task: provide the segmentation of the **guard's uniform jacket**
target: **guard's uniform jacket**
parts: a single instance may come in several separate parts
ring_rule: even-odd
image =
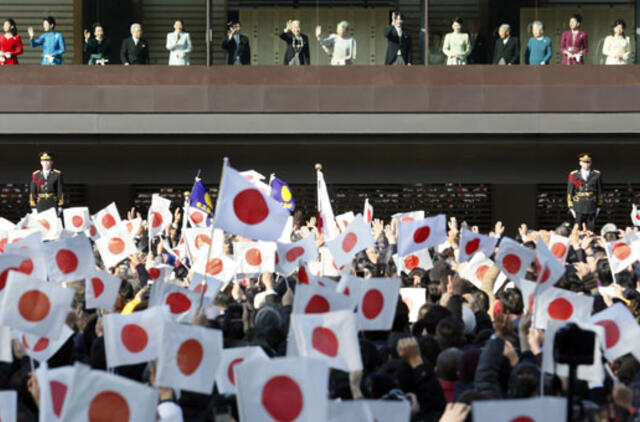
[[[42,170],[33,171],[30,186],[30,206],[37,209],[38,212],[42,212],[52,207],[60,207],[64,205],[63,183],[62,174],[59,170],[51,169],[46,178]]]

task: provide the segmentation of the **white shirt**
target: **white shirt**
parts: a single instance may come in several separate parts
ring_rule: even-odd
[[[588,178],[590,174],[590,170],[582,170],[581,168],[581,173],[582,179],[586,181]]]
[[[394,26],[398,34],[398,37],[401,38],[402,36],[403,31],[401,27],[395,26]],[[402,53],[400,49],[399,49],[397,53],[398,56],[402,55]]]
[[[51,171],[49,170],[43,170],[43,175],[44,179],[47,179]]]
[[[133,40],[135,45],[137,46],[137,43],[138,45],[140,39],[138,38],[132,37]]]
[[[507,36],[502,40],[504,45],[506,45],[508,41],[510,38],[510,36]]]

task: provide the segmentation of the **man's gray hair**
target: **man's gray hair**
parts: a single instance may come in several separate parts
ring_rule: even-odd
[[[507,32],[510,32],[511,30],[511,29],[510,25],[505,23],[505,24],[500,25],[499,29],[503,29]]]
[[[297,24],[299,27],[301,24],[300,20],[292,20],[292,25]]]
[[[343,28],[345,32],[349,30],[349,23],[346,21],[342,21],[338,23],[338,27],[339,26]]]
[[[532,28],[538,27],[542,29],[544,29],[544,25],[542,21],[538,20],[536,20],[532,22]]]
[[[141,24],[137,23],[133,23],[130,28],[130,31],[133,31],[137,29],[142,29],[142,28]]]

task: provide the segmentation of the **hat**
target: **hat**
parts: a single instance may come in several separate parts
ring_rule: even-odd
[[[41,152],[39,156],[41,162],[42,161],[52,161],[54,157],[47,152]]]
[[[580,161],[584,161],[591,162],[592,160],[592,154],[587,152],[582,153],[578,154],[578,160]]]
[[[228,26],[230,27],[240,23],[239,19],[235,18],[236,19],[230,19],[226,26]]]
[[[612,233],[610,232],[617,233],[617,227],[615,224],[611,223],[606,223],[602,228],[600,233],[602,237],[603,236],[607,233]]]

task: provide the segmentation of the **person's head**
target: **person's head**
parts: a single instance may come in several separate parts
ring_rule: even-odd
[[[441,45],[442,41],[442,35],[440,32],[436,32],[430,35],[430,42],[432,46],[434,46],[438,47]]]
[[[437,325],[435,338],[442,349],[445,349],[451,347],[461,347],[464,343],[464,339],[463,335],[464,327],[463,323],[453,317],[448,317],[441,320]]]
[[[14,36],[17,35],[17,27],[15,21],[11,18],[7,18],[6,20],[5,18],[3,25],[3,29],[4,33],[10,33]]]
[[[455,17],[452,21],[452,25],[451,27],[454,33],[460,33],[462,29],[463,20],[459,17]]]
[[[459,348],[452,347],[444,350],[438,355],[436,363],[437,374],[440,379],[446,381],[458,381],[458,367],[460,358],[463,354]]]
[[[501,24],[498,30],[499,37],[502,39],[504,39],[510,35],[511,28],[509,24]]]
[[[404,20],[404,14],[401,12],[395,12],[395,18],[393,22],[394,26],[398,27],[402,27]]]
[[[53,16],[48,16],[44,18],[43,19],[43,30],[46,32],[50,31],[55,29],[56,22]]]
[[[239,33],[241,29],[241,25],[240,21],[236,20],[233,20],[229,22],[228,26],[230,31],[234,32]]]
[[[586,170],[584,171],[590,170],[592,163],[592,157],[590,153],[580,153],[578,157],[579,163],[581,170]]]
[[[175,32],[180,32],[184,31],[184,23],[182,19],[176,19],[173,24],[173,28]]]
[[[99,23],[97,23],[93,25],[93,32],[96,39],[102,39],[104,36],[104,30],[103,26]]]
[[[339,37],[345,38],[348,36],[349,30],[349,23],[346,21],[342,21],[337,24],[336,33]]]
[[[569,22],[569,26],[571,30],[577,30],[580,26],[582,22],[582,16],[579,14],[575,14],[570,17]]]
[[[53,164],[53,157],[47,152],[42,152],[39,156],[41,165],[44,171],[45,170],[49,170],[52,168]]]
[[[293,20],[291,23],[291,31],[294,35],[299,36],[301,33],[301,24],[299,20]]]
[[[542,22],[538,20],[537,20],[532,23],[532,30],[533,36],[537,37],[541,37],[543,35],[544,31],[544,26]]]
[[[538,395],[539,387],[540,373],[538,368],[535,364],[524,363],[516,366],[511,372],[508,385],[508,394],[510,398],[529,398]]]
[[[624,31],[626,27],[626,22],[622,19],[618,19],[614,22],[613,27],[613,34],[617,36],[624,36]]]
[[[143,32],[142,27],[139,23],[135,23],[131,25],[130,30],[132,37],[137,39],[141,38]]]

